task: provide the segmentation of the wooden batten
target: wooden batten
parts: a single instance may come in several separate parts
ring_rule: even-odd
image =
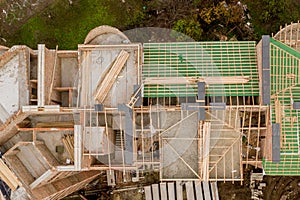
[[[153,78],[146,78],[143,83],[145,84],[143,85],[162,84],[160,85],[169,84],[195,84],[198,82],[204,82],[209,85],[210,84],[243,84],[247,83],[250,79],[250,77],[248,76],[214,76],[210,77],[173,77]]]

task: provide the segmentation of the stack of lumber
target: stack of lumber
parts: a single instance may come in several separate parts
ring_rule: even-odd
[[[74,162],[74,135],[66,134],[68,135],[65,135],[62,139],[62,141],[69,155],[72,162]]]
[[[93,95],[99,102],[99,103],[103,103],[103,102],[111,89],[118,76],[126,62],[129,57],[129,53],[124,50],[122,50],[117,57],[114,62],[112,66],[109,70],[105,77],[102,80],[100,79],[97,85],[97,87]]]
[[[0,161],[0,176],[1,180],[3,180],[9,187],[12,191],[15,191],[20,184],[21,186],[21,184],[18,180],[17,178],[13,173],[7,166],[1,158]]]

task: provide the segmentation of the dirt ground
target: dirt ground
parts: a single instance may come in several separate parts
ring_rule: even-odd
[[[264,176],[262,183],[266,183],[266,187],[263,188],[263,200],[300,200],[300,177],[278,176]],[[246,200],[251,199],[251,191],[249,187],[250,181],[250,172],[254,169],[249,169],[244,171],[244,181],[242,186],[239,181],[233,184],[230,182],[218,182],[219,196],[221,200]]]
[[[244,170],[244,180],[242,185],[241,186],[241,182],[233,182],[235,183],[229,182],[218,182],[218,186],[219,196],[220,200],[246,200],[251,199],[251,191],[249,187],[250,183],[250,173],[252,169],[249,168]]]
[[[264,196],[264,200],[299,200],[300,198],[300,177],[286,177],[288,176],[282,177],[280,176],[276,177],[266,176],[268,177],[264,177],[264,181],[267,185],[267,187],[263,190]]]

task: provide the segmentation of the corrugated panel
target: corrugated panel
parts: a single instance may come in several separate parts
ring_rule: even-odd
[[[190,43],[144,43],[144,50],[143,78],[168,77],[196,77],[219,76],[250,76],[250,81],[245,84],[213,85],[208,85],[206,89],[206,96],[258,96],[259,92],[258,77],[258,71],[257,67],[255,42],[192,42]],[[191,84],[187,85],[181,84],[168,84],[164,85],[147,85],[144,89],[144,97],[157,97],[196,96],[197,94],[197,84]]]

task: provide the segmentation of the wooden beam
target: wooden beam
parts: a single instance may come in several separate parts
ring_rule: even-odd
[[[183,200],[183,188],[181,184],[181,181],[176,181],[176,192],[177,200]]]
[[[124,50],[121,50],[121,51],[115,60],[112,66],[109,70],[104,79],[98,81],[97,87],[93,95],[96,98],[94,99],[99,101],[99,103],[103,103],[110,90],[115,82],[119,74],[123,68],[130,54]]]
[[[203,168],[202,166],[203,172],[203,179],[206,181],[208,181],[209,177],[209,159],[210,141],[210,136],[211,122],[204,122],[203,127]]]
[[[194,195],[193,182],[191,181],[189,181],[185,183],[186,189],[187,200],[195,200]]]
[[[56,175],[58,174],[56,173],[60,173],[59,172],[51,170],[52,169],[47,170],[46,172],[36,179],[35,180],[34,182],[30,184],[30,188],[32,189],[36,187],[42,183],[47,181],[51,179]]]
[[[168,84],[195,84],[198,82],[204,82],[209,85],[210,84],[242,84],[246,83],[250,80],[250,76],[212,76],[208,77],[166,77],[158,78],[160,77],[154,78],[146,78],[143,83],[144,85],[159,84],[163,85]]]
[[[198,200],[202,200],[203,198],[202,190],[202,186],[200,181],[195,181],[195,185],[196,195],[196,199]]]
[[[160,192],[161,200],[167,200],[168,199],[167,194],[167,187],[166,182],[161,182],[160,185]]]
[[[57,56],[63,58],[73,58],[71,57],[76,58],[78,57],[78,51],[76,50],[58,50],[57,52]]]
[[[61,92],[69,92],[71,90],[76,90],[76,87],[54,87],[53,89],[58,91]]]
[[[21,184],[15,175],[7,166],[1,158],[0,160],[0,176],[1,180],[3,180],[9,187],[12,191],[14,191],[18,188],[17,187],[21,185]]]
[[[175,193],[174,186],[174,182],[169,182],[167,183],[168,191],[168,196],[170,200],[173,199],[175,199]]]
[[[152,200],[151,186],[145,186],[144,188],[146,200]]]
[[[215,200],[219,200],[218,188],[217,183],[218,182],[210,182],[211,186],[212,199]]]
[[[36,124],[36,128],[54,128],[52,127],[59,128],[73,128],[74,126],[74,122],[70,121],[58,121],[56,122],[40,122]]]
[[[68,127],[64,128],[58,128],[52,127],[54,128],[18,128],[18,131],[72,131],[75,129],[73,128],[66,128]]]
[[[156,199],[154,200],[158,199],[157,200],[160,199],[159,190],[159,185],[157,184],[153,184],[152,187],[152,195],[153,199]]]
[[[203,186],[203,190],[204,196],[205,198],[203,199],[211,199],[211,198],[209,186],[209,182],[205,181],[202,182]]]

